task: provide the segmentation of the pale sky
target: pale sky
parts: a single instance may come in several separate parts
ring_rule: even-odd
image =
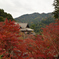
[[[54,10],[54,6],[52,5],[54,0],[0,0],[0,9],[4,9],[5,12],[9,13],[15,18],[20,16],[24,14],[30,14],[35,12],[42,13],[44,12],[45,13],[53,12]]]

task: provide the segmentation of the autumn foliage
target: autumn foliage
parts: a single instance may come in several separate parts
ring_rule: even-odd
[[[17,26],[14,21],[8,21],[7,18],[5,22],[0,22],[0,53],[1,59],[44,59],[42,58],[47,59],[49,59],[58,58],[59,54],[59,21],[55,23],[52,23],[45,27],[46,28],[42,28],[43,30],[42,35],[37,35],[36,37],[31,35],[31,37],[30,35],[27,39],[21,40],[23,39],[20,39],[21,34],[20,36],[20,31],[19,27],[20,27],[17,23]]]
[[[23,57],[24,53],[26,51],[25,48],[25,44],[23,48],[23,44],[21,47],[21,43],[23,43],[21,39],[19,39],[20,35],[19,34],[20,30],[19,32],[20,29],[19,28],[20,26],[19,25],[15,25],[15,22],[13,21],[8,21],[7,18],[5,22],[0,22],[0,54],[2,57],[2,59],[7,59],[5,58],[9,59],[7,58],[12,59],[10,58],[14,59],[12,58],[17,59],[18,59]],[[24,50],[23,51],[23,49],[24,49]]]
[[[59,54],[59,20],[58,22],[49,24],[49,25],[44,28],[42,28],[43,30],[42,35],[37,35],[37,37],[35,38],[36,39],[31,41],[30,39],[28,40],[27,41],[28,45],[29,43],[28,49],[31,53],[32,57],[35,59],[41,59],[39,58],[43,59],[42,58],[48,59],[49,57],[49,59],[58,58]],[[31,44],[31,42],[32,42],[32,43]]]

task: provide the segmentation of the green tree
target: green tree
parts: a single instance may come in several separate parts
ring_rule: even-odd
[[[11,14],[7,14],[7,19],[9,19],[13,20],[13,16],[12,18]]]
[[[8,20],[12,19],[10,20],[14,20],[11,14],[4,12],[4,10],[2,9],[0,9],[0,21],[4,21],[5,18],[7,18]]]
[[[0,18],[0,22],[4,21],[4,19],[1,15]]]
[[[54,5],[55,11],[53,13],[55,18],[58,18],[59,20],[59,0],[54,0],[53,7]]]
[[[35,26],[37,25],[33,24],[30,26],[32,29],[35,29]]]
[[[4,12],[4,10],[2,9],[0,9],[0,16],[3,16]]]

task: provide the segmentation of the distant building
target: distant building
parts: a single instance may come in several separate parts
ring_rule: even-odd
[[[30,28],[29,29],[29,24],[27,23],[15,23],[20,25],[20,31],[28,34],[32,34],[35,35],[34,30]]]

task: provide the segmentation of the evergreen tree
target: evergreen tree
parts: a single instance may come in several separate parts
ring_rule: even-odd
[[[55,10],[53,13],[55,18],[58,18],[59,20],[59,0],[54,0],[54,3],[53,3]]]

